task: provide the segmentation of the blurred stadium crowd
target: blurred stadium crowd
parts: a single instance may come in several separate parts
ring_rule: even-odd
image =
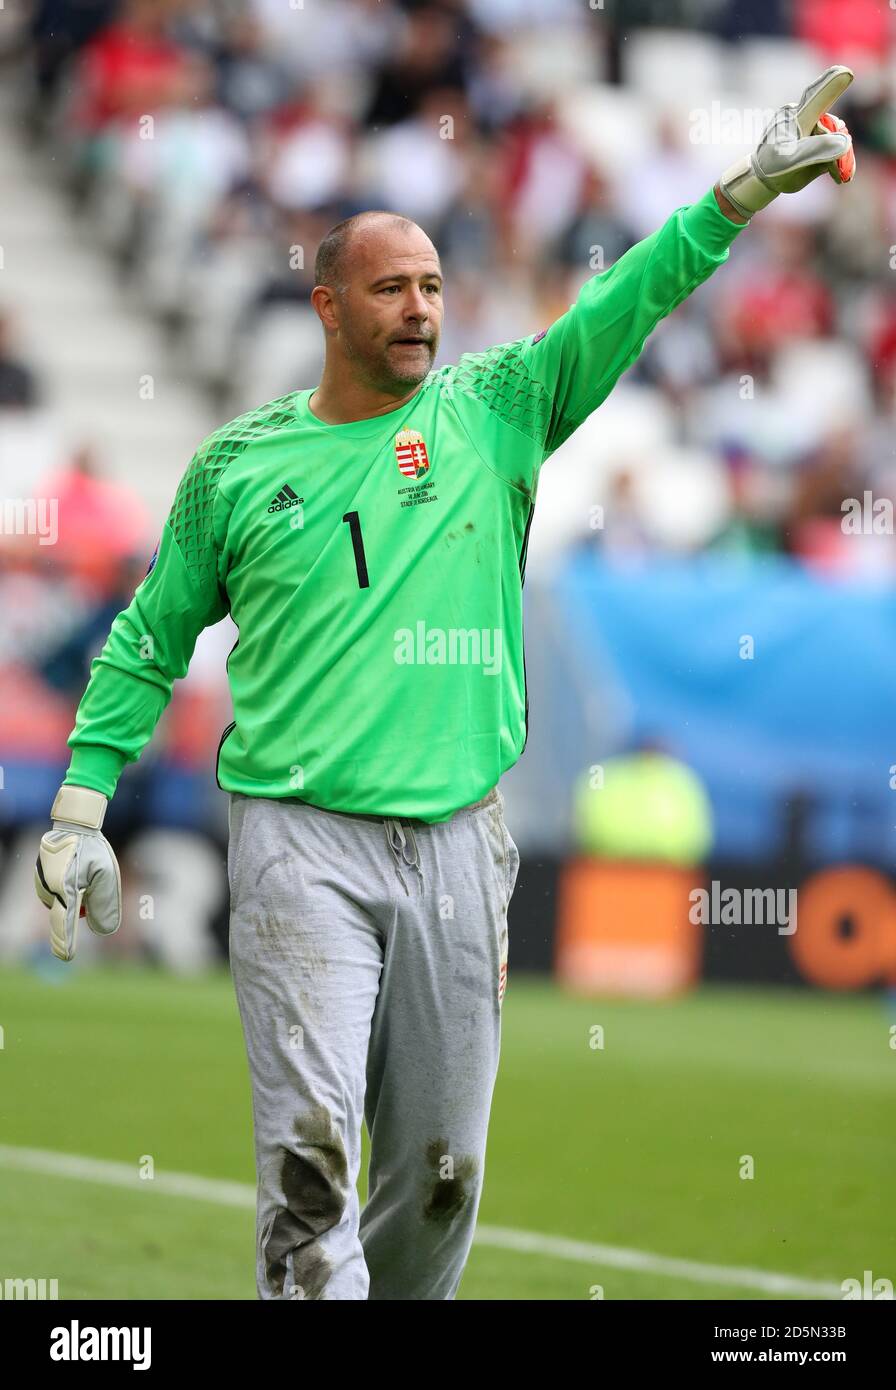
[[[564,312],[584,282],[702,193],[762,131],[750,115],[796,98],[803,83],[831,61],[851,63],[859,78],[838,109],[854,133],[860,177],[847,198],[819,181],[795,199],[779,199],[736,244],[729,264],[661,326],[615,396],[544,471],[544,551],[593,545],[626,565],[665,552],[723,549],[741,557],[784,552],[834,579],[892,577],[896,564],[893,534],[844,534],[843,500],[896,496],[896,246],[896,12],[874,0],[331,0],[33,0],[2,60],[29,74],[20,115],[24,138],[51,155],[73,209],[89,215],[122,283],[167,332],[173,362],[204,388],[218,420],[320,379],[322,331],[310,303],[315,247],[332,224],[366,207],[395,208],[421,223],[439,250],[446,276],[446,319],[437,365],[538,330]],[[21,826],[42,820],[66,762],[64,743],[93,658],[144,571],[160,522],[131,490],[105,478],[103,462],[77,443],[42,476],[36,489],[77,519],[77,545],[45,544],[5,523],[0,538],[0,760],[21,790],[2,799],[6,844]],[[110,815],[112,831],[153,824],[224,829],[211,775],[219,733],[229,718],[223,657],[233,640],[227,633],[198,655],[140,765],[128,769]],[[0,420],[7,457],[41,403],[43,386],[17,347],[16,321],[0,301]]]

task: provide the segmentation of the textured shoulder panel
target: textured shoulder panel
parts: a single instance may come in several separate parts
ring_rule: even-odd
[[[456,393],[464,394],[478,399],[503,422],[544,446],[550,426],[552,411],[552,399],[546,387],[529,373],[522,351],[529,341],[525,339],[495,346],[481,353],[463,355],[455,366],[444,367],[436,373],[436,384],[441,393],[449,396]]]
[[[238,416],[213,432],[200,444],[180,482],[168,519],[168,524],[183,555],[188,571],[200,587],[216,578],[216,560],[213,527],[213,509],[218,482],[230,463],[253,442],[295,421],[295,391]]]

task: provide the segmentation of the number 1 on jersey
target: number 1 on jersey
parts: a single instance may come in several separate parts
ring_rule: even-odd
[[[359,586],[361,588],[369,587],[369,580],[358,511],[352,511],[342,516],[343,523],[349,523]]]

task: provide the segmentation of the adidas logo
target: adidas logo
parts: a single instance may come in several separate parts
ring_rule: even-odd
[[[269,513],[278,512],[301,504],[305,498],[298,497],[288,484],[283,486],[267,509]]]

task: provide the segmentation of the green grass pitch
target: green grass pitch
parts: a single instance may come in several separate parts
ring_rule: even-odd
[[[890,1045],[892,1010],[884,997],[705,987],[681,1000],[653,1005],[572,998],[544,979],[512,975],[504,1007],[502,1060],[494,1099],[480,1225],[562,1238],[710,1265],[742,1268],[835,1285],[868,1271],[896,1282],[896,1205],[892,1198],[892,1160],[896,1135],[896,1051]],[[194,982],[128,966],[77,970],[52,961],[39,971],[0,969],[0,1145],[79,1155],[138,1166],[142,1155],[153,1155],[156,1174],[175,1172],[253,1183],[249,1077],[232,986],[225,971]],[[23,1169],[0,1158],[0,1278],[57,1278],[60,1298],[253,1299],[255,1295],[252,1209],[164,1193],[145,1181],[130,1188]],[[466,1299],[588,1299],[599,1284],[606,1299],[753,1299],[780,1295],[669,1272],[476,1243],[459,1294]],[[747,1155],[755,1167],[751,1180],[740,1176]],[[592,1046],[594,1025],[603,1028],[603,1047]]]

